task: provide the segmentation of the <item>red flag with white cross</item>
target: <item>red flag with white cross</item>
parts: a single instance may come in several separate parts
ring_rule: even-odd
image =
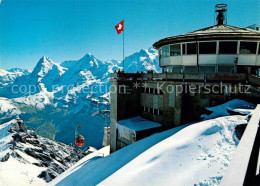
[[[115,28],[118,34],[121,34],[122,31],[124,31],[124,20],[122,21],[115,26]]]

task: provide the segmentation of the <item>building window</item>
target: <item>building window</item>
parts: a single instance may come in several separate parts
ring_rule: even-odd
[[[218,73],[234,73],[234,66],[218,66]]]
[[[215,73],[215,66],[200,66],[199,68],[199,72],[202,73]]]
[[[260,42],[259,45],[258,55],[260,55]]]
[[[142,93],[148,93],[148,88],[146,87],[142,87],[141,90]]]
[[[163,111],[161,110],[159,110],[159,114],[158,112],[159,116],[163,115]]]
[[[168,46],[163,46],[162,49],[162,57],[169,57],[169,46],[167,45]]]
[[[170,56],[176,56],[181,55],[181,50],[180,46],[182,45],[178,44],[173,44],[175,45],[170,45]]]
[[[202,54],[216,54],[216,42],[200,42],[199,45],[199,53]]]
[[[198,73],[198,67],[196,66],[185,66],[184,69],[184,73]]]
[[[187,43],[187,52],[188,56],[190,54],[196,54],[197,52],[197,44],[195,43]]]
[[[182,44],[182,55],[186,55],[186,44]]]
[[[168,73],[172,73],[172,67],[170,66],[165,68],[164,67],[164,72]]]
[[[158,114],[158,109],[153,109],[153,114]]]
[[[183,66],[173,66],[173,71],[171,72],[176,73],[182,73],[183,71]]]
[[[154,94],[158,95],[162,95],[163,94],[163,90],[159,88],[160,89],[155,88],[155,93]]]
[[[256,70],[256,76],[260,77],[260,68],[259,68],[257,69]],[[259,52],[259,54],[260,54],[260,53]]]
[[[159,59],[161,59],[162,53],[162,49],[159,49]]]
[[[256,42],[240,42],[240,54],[256,54],[256,50],[257,44]]]
[[[220,41],[219,44],[219,54],[237,54],[237,42],[235,41]]]

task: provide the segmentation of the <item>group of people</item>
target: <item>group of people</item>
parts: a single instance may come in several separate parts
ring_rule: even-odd
[[[116,70],[113,72],[118,73],[123,73],[125,72],[120,70],[120,68],[117,72]]]
[[[124,73],[124,71],[121,71],[120,68],[117,72],[115,69],[114,73]],[[147,73],[150,74],[148,73],[153,73],[153,70],[148,70]],[[138,71],[135,73],[139,74],[141,73]],[[142,75],[144,73],[142,72],[141,72]]]

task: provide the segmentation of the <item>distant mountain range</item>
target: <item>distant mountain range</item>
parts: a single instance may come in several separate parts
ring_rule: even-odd
[[[60,64],[53,62],[50,58],[43,56],[32,71],[15,68],[8,70],[0,70],[0,124],[9,121],[18,115],[25,120],[25,124],[30,128],[35,128],[37,133],[42,136],[69,144],[74,142],[74,130],[77,125],[82,125],[82,134],[85,136],[87,145],[91,145],[99,149],[102,145],[103,127],[109,120],[107,115],[105,120],[99,116],[91,117],[92,114],[98,110],[109,109],[109,82],[110,74],[116,70],[122,69],[123,65],[122,61],[115,60],[103,61],[96,58],[92,54],[87,54],[79,60],[75,60],[65,61]],[[138,72],[152,70],[156,72],[160,71],[157,51],[151,48],[146,50],[141,50],[125,58],[124,63],[124,72]]]

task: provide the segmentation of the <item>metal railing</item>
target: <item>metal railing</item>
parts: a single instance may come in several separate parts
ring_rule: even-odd
[[[260,77],[248,74],[243,73],[233,74],[200,74],[196,73],[192,74],[192,73],[188,74],[178,73],[111,73],[111,78],[133,79],[148,80],[156,80],[185,81],[192,81],[211,82],[217,81],[238,82],[248,82],[253,85],[260,86]]]
[[[225,186],[234,185],[238,186],[247,185],[251,186],[260,184],[259,176],[260,162],[259,156],[260,134],[259,128],[260,116],[260,103],[254,111],[250,120],[248,124],[240,141],[236,151],[230,163],[226,173],[222,178],[221,185]]]
[[[127,79],[131,79],[150,80],[170,80],[189,81],[241,81],[239,82],[248,80],[247,79],[247,75],[243,73],[239,74],[200,74],[196,73],[192,74],[193,73],[188,74],[176,73],[112,73],[110,78],[116,78],[121,79],[119,78]]]

